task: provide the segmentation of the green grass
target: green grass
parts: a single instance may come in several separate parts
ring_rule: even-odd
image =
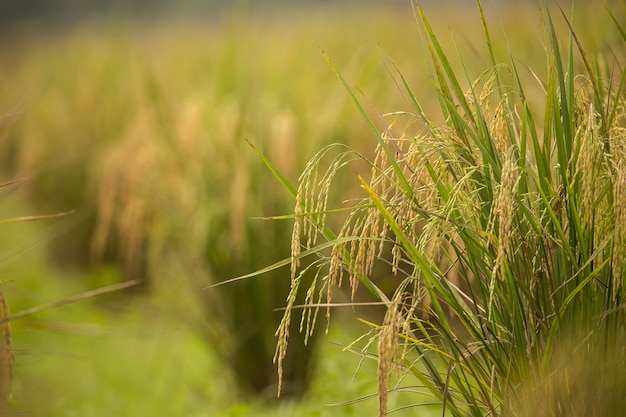
[[[11,322],[16,361],[14,366],[13,399],[7,412],[25,412],[40,416],[106,416],[110,415],[131,416],[153,414],[168,416],[272,416],[303,415],[308,416],[363,415],[373,406],[374,398],[347,406],[329,406],[334,403],[345,402],[376,393],[376,378],[366,376],[376,367],[374,360],[365,363],[358,379],[345,378],[357,371],[359,357],[345,354],[340,346],[350,343],[356,334],[334,326],[318,353],[322,357],[335,359],[321,362],[308,393],[302,401],[286,401],[278,403],[272,398],[247,399],[238,394],[232,371],[190,321],[192,304],[189,299],[183,315],[165,294],[146,296],[110,294],[43,311]],[[59,219],[4,225],[0,248],[6,255],[19,248],[24,249],[13,256],[3,258],[2,272],[4,281],[2,291],[9,302],[10,314],[30,307],[65,299],[88,290],[93,280],[111,281],[118,272],[103,270],[92,272],[96,277],[60,269],[49,263],[42,242],[46,230]],[[29,210],[14,196],[4,196],[0,209],[0,214],[4,219]]]

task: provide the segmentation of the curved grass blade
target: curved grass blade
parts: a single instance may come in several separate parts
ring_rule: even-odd
[[[336,76],[338,77],[361,115],[375,135],[378,142],[383,149],[388,158],[390,163],[393,168],[394,172],[400,181],[403,190],[409,198],[413,198],[413,190],[401,169],[400,168],[393,154],[386,143],[378,129],[361,104],[354,91],[333,63],[328,55],[323,50],[322,52],[324,57],[331,67]]]

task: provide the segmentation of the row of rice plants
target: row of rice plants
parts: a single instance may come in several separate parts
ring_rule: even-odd
[[[29,178],[30,201],[42,212],[77,210],[60,224],[50,246],[53,258],[61,266],[92,268],[109,264],[119,267],[121,279],[141,281],[146,292],[162,298],[176,314],[183,315],[206,336],[211,347],[219,350],[234,371],[244,392],[262,392],[274,397],[276,374],[271,362],[274,352],[274,333],[281,315],[273,310],[282,305],[290,282],[284,273],[271,273],[261,279],[204,291],[208,286],[283,258],[289,253],[290,224],[253,219],[268,213],[288,213],[292,203],[264,173],[263,164],[243,138],[249,138],[293,180],[315,149],[331,140],[354,141],[355,147],[367,131],[350,111],[350,104],[319,52],[320,44],[344,59],[341,63],[377,101],[393,100],[379,86],[385,72],[374,46],[374,35],[364,40],[360,33],[343,26],[347,15],[333,17],[312,15],[284,17],[280,20],[238,16],[214,22],[212,27],[143,27],[137,30],[117,22],[97,31],[89,28],[21,44],[10,50],[13,63],[2,67],[3,107],[18,116],[2,139],[6,173]],[[400,45],[403,34],[392,25],[398,16],[388,11],[349,17],[356,27],[367,27],[387,45]],[[312,351],[293,350],[290,391],[297,395],[306,388]],[[91,274],[98,286],[111,279],[111,274]],[[354,50],[354,43],[367,44],[367,50]]]
[[[343,224],[335,232],[329,219],[335,210],[326,198],[335,170],[318,166],[326,150],[320,151],[303,172],[297,188],[279,176],[285,187],[296,195],[292,251],[292,286],[280,334],[278,357],[283,359],[289,336],[290,312],[298,307],[300,294],[304,291],[313,329],[319,308],[332,309],[335,291],[346,278],[353,293],[363,286],[386,311],[380,323],[369,322],[372,332],[365,336],[364,352],[378,355],[379,416],[387,415],[387,399],[401,392],[426,391],[443,409],[443,415],[467,416],[556,415],[617,416],[623,411],[624,357],[625,210],[626,36],[623,4],[596,11],[576,4],[566,11],[548,1],[541,1],[532,23],[516,28],[489,18],[477,0],[476,30],[483,33],[482,49],[474,49],[468,62],[464,43],[452,44],[452,54],[442,43],[436,29],[420,6],[415,7],[434,93],[439,100],[440,114],[431,116],[418,99],[405,70],[388,58],[387,65],[409,108],[389,115],[385,128],[379,129],[337,65],[328,59],[378,141],[375,158],[367,159],[347,148],[334,162],[343,167],[353,158],[363,159],[371,168],[371,177],[356,174],[353,181],[363,189],[364,197],[349,208]],[[395,291],[388,292],[371,279],[378,264],[390,265],[395,275]],[[527,50],[541,54],[543,59],[528,62],[514,44],[522,38],[535,41]],[[300,280],[313,261],[300,263],[312,257],[320,270],[319,279],[309,286]],[[477,60],[483,66],[475,76]]]

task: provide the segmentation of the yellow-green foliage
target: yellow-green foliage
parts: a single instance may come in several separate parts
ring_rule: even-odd
[[[170,22],[164,26],[118,22],[32,37],[14,46],[4,39],[9,59],[1,65],[2,111],[8,114],[21,113],[2,137],[1,148],[5,175],[32,178],[25,188],[35,209],[42,212],[77,210],[63,222],[59,236],[50,243],[53,259],[65,266],[117,265],[124,279],[140,279],[195,324],[229,360],[246,383],[261,391],[276,378],[271,360],[279,314],[272,310],[282,306],[290,282],[281,272],[250,282],[206,291],[205,286],[252,271],[288,256],[291,222],[269,222],[252,218],[291,212],[294,204],[245,141],[246,137],[272,159],[286,177],[295,182],[307,159],[323,144],[343,141],[367,152],[367,132],[321,54],[320,48],[331,54],[372,102],[400,104],[402,98],[389,89],[385,69],[377,50],[376,40],[391,53],[407,46],[407,32],[398,22],[413,28],[411,16],[391,10],[365,11],[339,10],[332,16],[310,12],[281,16],[227,14],[210,22]],[[91,274],[92,285],[100,285],[112,276]],[[344,188],[336,197],[347,198],[351,192]],[[307,365],[308,360],[295,358],[293,363]]]
[[[274,194],[273,179],[257,175],[261,165],[244,141],[245,136],[270,156],[289,179],[295,180],[304,163],[320,145],[334,141],[362,143],[365,131],[321,55],[319,47],[336,57],[339,64],[374,102],[400,101],[386,90],[385,70],[377,55],[375,39],[392,51],[403,42],[404,32],[393,27],[399,16],[388,11],[384,19],[371,20],[373,15],[353,15],[348,26],[343,17],[295,16],[274,19],[235,17],[189,26],[137,27],[119,24],[97,31],[89,28],[61,35],[37,38],[14,47],[2,69],[3,110],[24,113],[2,142],[7,165],[19,175],[34,177],[33,197],[41,204],[56,209],[81,209],[102,223],[94,247],[101,250],[111,225],[111,213],[133,242],[144,222],[134,220],[159,212],[160,219],[186,219],[194,215],[194,232],[201,231],[211,212],[219,211],[224,221],[231,223],[231,245],[240,245],[243,224],[250,215],[276,214],[281,196]],[[219,200],[208,187],[219,187]],[[263,196],[267,207],[254,200]],[[354,29],[368,26],[367,32]]]
[[[386,54],[394,59],[432,120],[447,119],[432,110],[442,96],[433,93],[417,26],[408,6],[397,9],[381,9],[309,11],[282,16],[227,14],[206,22],[170,22],[166,25],[119,20],[57,33],[28,34],[0,39],[3,54],[0,69],[0,148],[4,176],[31,177],[26,188],[30,205],[38,212],[78,210],[62,224],[63,232],[50,245],[56,261],[66,266],[115,263],[125,277],[145,279],[158,298],[202,330],[221,351],[240,353],[227,359],[267,384],[268,358],[255,359],[249,352],[273,352],[276,317],[271,310],[284,304],[290,282],[288,271],[205,291],[204,286],[259,269],[290,255],[291,221],[268,222],[252,218],[290,213],[296,205],[243,139],[248,138],[294,184],[307,161],[324,145],[341,142],[378,164],[385,159],[374,151],[372,134],[322,55],[321,47],[364,104],[364,110],[385,139],[411,137],[417,125],[402,112],[414,112],[410,98],[396,88],[387,71],[396,72]],[[449,48],[459,47],[471,81],[485,68],[488,58],[477,50],[483,41],[481,25],[468,26],[468,10],[459,5],[453,16],[434,8],[431,21],[435,27],[464,27],[460,35],[439,38]],[[539,45],[543,36],[523,25],[528,7],[506,5],[499,12],[511,45],[496,41],[493,46],[498,55],[513,51],[532,69],[549,59]],[[322,186],[322,194],[300,193],[304,198],[327,197],[340,203],[355,196],[360,186],[352,171],[343,177],[331,168],[332,178],[302,177],[314,187]],[[347,248],[358,256],[347,268],[357,283],[360,265],[369,273],[378,248],[369,242]],[[497,203],[503,214],[487,230],[504,234],[515,220],[505,213],[511,202],[503,193]],[[393,357],[398,347],[391,333],[384,333],[379,346]],[[365,237],[381,225],[364,223],[343,232]],[[240,349],[250,327],[260,332],[250,351]],[[545,94],[543,84],[533,82],[526,91],[527,95]],[[399,326],[399,316],[390,314],[384,324],[390,329]],[[587,170],[581,173],[582,187],[589,191],[591,179]],[[489,128],[503,129],[497,110]],[[545,79],[548,74],[525,72],[520,77]],[[340,273],[343,252],[331,254]],[[93,273],[88,276],[98,283],[111,277]],[[506,245],[501,245],[500,261],[511,255]],[[396,267],[406,269],[396,249]],[[459,81],[466,92],[472,82]],[[512,179],[517,173],[511,166],[507,172]],[[454,140],[443,130],[439,137]],[[356,169],[364,175],[366,163]],[[486,82],[485,98],[492,92]],[[459,58],[450,53],[453,66]],[[379,174],[391,168],[380,165]],[[594,143],[581,144],[594,150]]]

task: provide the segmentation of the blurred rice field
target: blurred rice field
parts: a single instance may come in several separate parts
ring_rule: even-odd
[[[17,320],[12,324],[15,359],[11,411],[48,415],[311,415],[360,414],[374,403],[326,408],[325,403],[348,401],[375,392],[375,380],[344,381],[355,371],[359,356],[343,354],[326,339],[318,344],[339,360],[320,362],[311,373],[313,346],[295,360],[294,379],[307,386],[293,388],[303,402],[275,402],[274,334],[288,288],[288,271],[253,282],[204,291],[205,286],[256,270],[288,256],[291,221],[269,222],[253,218],[290,213],[294,204],[244,139],[265,153],[290,180],[295,182],[306,161],[322,146],[334,142],[350,143],[366,152],[370,149],[368,133],[320,52],[324,49],[373,102],[394,107],[400,98],[391,94],[376,42],[393,52],[416,42],[410,16],[393,10],[361,11],[344,10],[330,17],[323,10],[277,15],[248,15],[236,10],[208,21],[134,22],[118,18],[51,33],[26,31],[2,39],[0,144],[4,179],[20,181],[3,189],[3,216],[8,217],[73,211],[64,218],[3,226],[3,290],[13,312],[69,297],[84,291],[126,280],[141,280],[140,289],[65,306]],[[342,344],[351,342],[339,333]]]
[[[419,33],[410,4],[401,6],[295,10],[289,13],[247,13],[237,9],[209,19],[135,20],[116,17],[49,32],[28,26],[0,37],[0,153],[3,181],[20,180],[2,189],[1,218],[72,211],[62,218],[2,225],[2,289],[12,313],[114,283],[135,280],[142,282],[133,289],[67,305],[13,321],[12,331],[15,360],[11,412],[47,416],[161,415],[166,416],[373,415],[374,399],[331,408],[324,404],[345,402],[376,393],[376,374],[367,359],[357,379],[352,378],[361,356],[346,354],[330,340],[348,345],[357,334],[342,327],[341,318],[331,324],[329,336],[315,337],[307,351],[299,347],[294,353],[291,389],[294,400],[275,401],[274,334],[289,287],[289,271],[279,270],[260,277],[207,290],[207,286],[266,267],[289,256],[292,220],[266,221],[262,218],[292,213],[294,202],[246,141],[264,153],[293,184],[309,159],[321,148],[332,143],[347,144],[368,156],[374,151],[372,136],[323,56],[322,50],[362,96],[375,120],[395,120],[387,114],[408,108],[388,74],[384,58],[391,57],[419,94],[430,89]],[[471,48],[481,36],[478,18],[471,27],[465,21],[474,8],[458,3],[453,9],[433,8],[434,21],[446,26],[467,27],[455,41],[468,53],[469,70],[484,71],[481,53]],[[544,53],[525,46],[532,31],[510,39],[526,60],[544,59]],[[499,11],[504,21],[522,21],[532,7],[506,5]],[[338,177],[334,201],[348,200],[358,192]],[[420,97],[427,111],[436,98],[426,94]],[[391,126],[402,131],[416,128],[399,122]],[[346,308],[345,317],[362,314]]]

